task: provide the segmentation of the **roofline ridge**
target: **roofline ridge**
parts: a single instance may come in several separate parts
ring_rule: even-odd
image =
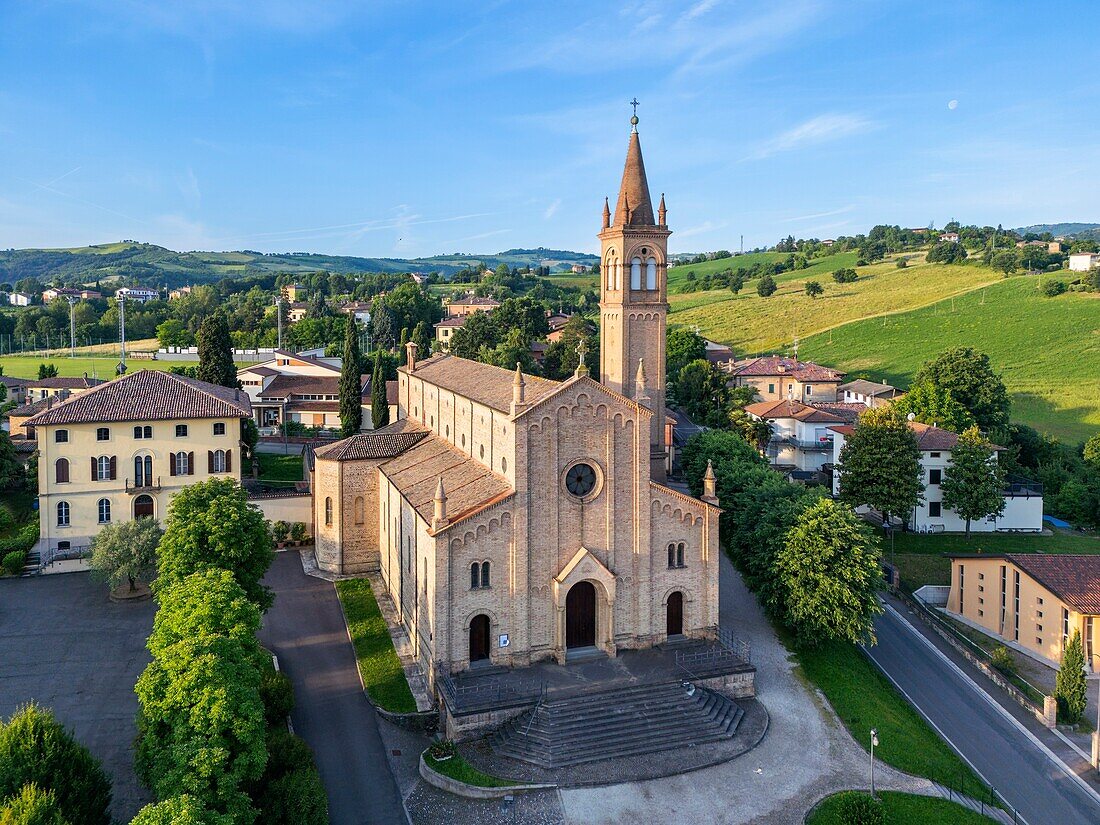
[[[586,380],[590,383],[615,399],[625,403],[637,411],[652,415],[653,411],[641,405],[629,398],[608,388],[587,374],[582,376],[575,375],[562,382],[558,382],[558,386],[541,398],[512,417],[512,421],[517,421],[539,407],[565,389],[573,386]]]
[[[200,379],[193,379],[188,376],[180,375],[169,371],[151,370],[142,369],[132,374],[135,376],[143,372],[161,373],[165,376],[176,380],[180,383],[207,396],[208,397],[225,404],[238,404],[238,410],[243,412],[244,408],[239,405],[239,401],[230,402],[218,396],[209,390],[202,387],[198,387],[191,383],[193,381],[203,384],[211,384]],[[240,388],[232,388],[224,387],[224,389],[235,391],[238,395],[242,392]],[[220,385],[210,385],[213,386],[222,386]]]

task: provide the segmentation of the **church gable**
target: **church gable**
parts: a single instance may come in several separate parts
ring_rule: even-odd
[[[518,415],[517,420],[525,418],[531,423],[538,422],[542,419],[555,417],[556,413],[565,410],[575,410],[581,407],[604,410],[607,419],[613,419],[620,416],[624,419],[635,421],[653,415],[650,411],[622,395],[611,390],[587,376],[579,376],[568,380],[547,396]]]

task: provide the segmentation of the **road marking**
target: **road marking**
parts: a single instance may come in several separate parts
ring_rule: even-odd
[[[936,646],[913,626],[892,605],[884,604],[885,608],[898,619],[905,628],[915,635],[1006,720],[1016,727],[1028,739],[1057,767],[1064,772],[1084,789],[1096,803],[1100,805],[1100,794],[1095,790],[1018,720],[1007,711],[967,674],[953,662]],[[910,703],[916,705],[906,696]]]

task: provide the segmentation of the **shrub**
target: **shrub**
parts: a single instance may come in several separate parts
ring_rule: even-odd
[[[267,735],[268,760],[265,771],[265,783],[299,770],[308,770],[314,768],[314,755],[308,744],[302,738],[290,733],[284,726],[270,728]]]
[[[1042,287],[1042,293],[1047,297],[1055,297],[1067,292],[1067,287],[1064,281],[1054,279],[1050,279],[1045,282]]]
[[[1006,676],[1010,677],[1016,675],[1016,668],[1015,661],[1007,647],[1003,645],[998,645],[993,651],[991,655],[991,664],[994,669]]]
[[[908,264],[907,261],[909,260],[903,256],[896,259],[896,268],[900,269],[903,268],[907,268]]]
[[[886,816],[884,806],[880,800],[864,793],[856,792],[845,792],[838,806],[839,820],[842,825],[886,825]]]
[[[457,749],[453,741],[445,740],[434,742],[429,748],[429,753],[433,760],[440,760],[457,755]]]
[[[327,798],[318,773],[315,769],[298,769],[275,780],[265,790],[260,799],[261,821],[267,825],[328,825]]]
[[[857,280],[858,276],[855,270],[851,268],[841,268],[832,272],[832,276],[835,282],[840,283],[849,283]],[[857,265],[865,265],[865,262],[858,262]]]
[[[233,825],[233,818],[227,815],[210,812],[199,800],[192,796],[186,794],[171,798],[154,805],[147,805],[141,809],[129,825]]]
[[[44,791],[53,791],[62,817],[75,825],[108,825],[111,821],[109,810],[111,791],[109,779],[99,763],[54,717],[50,711],[32,704],[19,709],[6,724],[0,725],[0,800],[19,795],[26,785],[34,784]]]
[[[770,275],[764,275],[759,280],[757,286],[757,292],[762,297],[768,297],[775,293],[777,286],[774,278]]]
[[[15,550],[4,555],[1,563],[5,573],[12,576],[19,575],[25,566],[27,555],[25,551]]]
[[[20,793],[5,801],[0,811],[0,825],[71,825],[62,814],[53,791],[43,790],[33,783],[22,786]]]
[[[278,520],[271,524],[271,534],[274,541],[280,543],[285,542],[289,536],[290,530],[290,526],[286,521]]]
[[[6,530],[14,525],[15,521],[14,518],[7,508],[3,507],[0,507],[0,530]]]
[[[286,719],[294,707],[295,702],[293,688],[289,678],[282,672],[272,670],[262,674],[260,685],[260,695],[264,706],[267,723],[272,727],[279,726],[285,727]]]
[[[291,526],[290,535],[293,541],[304,541],[307,536],[307,528],[304,522],[296,522]]]
[[[868,266],[868,261],[862,258],[858,258],[856,262],[856,267],[864,267]]]

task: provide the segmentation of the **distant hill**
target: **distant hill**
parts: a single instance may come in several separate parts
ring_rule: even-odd
[[[1100,223],[1057,223],[1055,224],[1042,224],[1023,227],[1013,230],[1021,235],[1050,233],[1055,236],[1064,236],[1068,238],[1100,239]]]
[[[595,255],[550,249],[514,249],[494,254],[452,254],[410,259],[337,256],[312,253],[262,253],[248,250],[225,252],[177,252],[157,245],[126,241],[69,249],[12,249],[0,251],[0,282],[14,283],[29,276],[50,282],[56,277],[83,282],[109,281],[124,277],[150,284],[175,286],[213,282],[228,277],[278,273],[339,272],[438,272],[444,276],[481,263],[492,269],[503,263],[513,267],[546,266],[553,270],[566,270],[577,262],[589,266],[599,260]]]

